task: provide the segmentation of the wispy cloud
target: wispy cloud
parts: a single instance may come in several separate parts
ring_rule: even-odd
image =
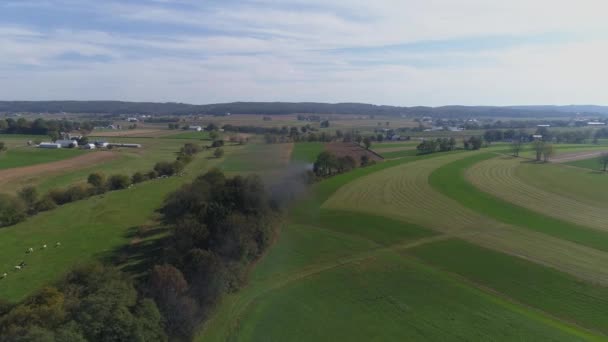
[[[353,101],[413,105],[435,105],[452,103],[481,104],[591,102],[608,104],[608,96],[601,91],[606,74],[603,64],[608,56],[608,22],[603,17],[608,4],[598,0],[582,0],[575,6],[564,0],[508,1],[467,0],[455,2],[450,0],[431,1],[295,0],[289,1],[267,0],[222,1],[164,0],[101,1],[63,0],[5,0],[0,6],[6,17],[0,23],[0,72],[6,82],[0,83],[0,96],[4,99],[112,99],[162,101],[182,101],[198,103],[240,100],[276,100]]]

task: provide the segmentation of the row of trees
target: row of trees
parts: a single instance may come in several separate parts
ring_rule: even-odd
[[[281,215],[271,199],[259,177],[253,176],[228,178],[217,169],[207,172],[168,196],[160,210],[163,222],[171,228],[171,233],[165,244],[163,257],[151,271],[144,292],[154,299],[163,314],[167,333],[174,338],[190,339],[196,326],[207,317],[214,305],[224,294],[237,290],[245,283],[248,265],[261,256],[273,239],[279,224]]]
[[[5,194],[0,194],[0,227],[14,225],[37,213],[54,209],[58,206],[84,199],[110,191],[125,189],[131,185],[160,177],[165,177],[179,174],[187,164],[191,162],[195,154],[201,151],[201,147],[191,143],[187,143],[179,151],[174,162],[157,162],[153,169],[148,172],[136,172],[132,175],[115,174],[108,177],[102,173],[93,173],[88,176],[86,184],[75,184],[64,189],[52,189],[42,197],[34,186],[28,186],[20,190],[16,196]],[[222,150],[219,157],[224,154]],[[218,157],[217,149],[215,156]]]
[[[457,143],[454,137],[446,138],[428,139],[423,141],[417,146],[417,150],[419,154],[427,154],[437,152],[442,152],[451,151],[457,149]],[[463,148],[467,150],[477,150],[481,148],[483,144],[483,140],[481,137],[473,136],[463,141]]]
[[[43,135],[57,135],[61,132],[84,131],[91,131],[96,126],[106,126],[111,123],[108,121],[88,121],[80,122],[65,120],[47,120],[40,118],[30,121],[24,118],[20,118],[16,120],[12,118],[5,119],[0,119],[0,132],[7,134],[20,134]]]

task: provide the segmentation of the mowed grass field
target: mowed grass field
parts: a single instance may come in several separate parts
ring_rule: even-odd
[[[199,341],[230,341],[339,340],[494,340],[606,340],[605,319],[608,313],[606,298],[606,252],[519,226],[515,222],[510,224],[463,204],[438,190],[428,181],[435,170],[469,158],[489,159],[486,152],[455,152],[392,160],[331,178],[315,185],[312,192],[291,210],[289,220],[276,244],[253,271],[249,285],[243,290],[226,298],[199,335]],[[463,171],[452,175],[468,184]],[[570,296],[561,303],[560,297]]]
[[[156,209],[160,207],[166,194],[208,169],[219,163],[222,159],[208,158],[211,152],[205,152],[198,155],[192,163],[187,166],[186,176],[145,182],[128,189],[111,192],[88,199],[68,204],[32,217],[17,225],[0,229],[0,273],[9,272],[8,278],[0,280],[0,298],[13,302],[19,301],[46,284],[57,280],[68,270],[78,264],[90,262],[95,259],[115,256],[121,248],[132,242],[133,234],[139,226],[153,223]],[[24,260],[28,266],[21,271],[15,271],[14,266]],[[35,252],[31,254],[24,253],[29,248],[34,248]],[[55,247],[55,242],[61,242],[61,247]],[[40,248],[45,244],[49,245],[47,249]]]
[[[4,152],[0,152],[0,170],[4,169],[28,166],[62,160],[74,157],[89,152],[87,151],[76,149],[59,149],[55,150],[47,149],[41,149],[34,147],[14,147],[16,148],[11,148]]]
[[[100,164],[85,165],[71,170],[66,170],[59,172],[42,172],[38,174],[30,175],[21,178],[9,184],[3,184],[3,192],[14,192],[27,185],[35,185],[41,192],[45,192],[51,189],[65,187],[78,182],[85,182],[89,174],[93,172],[101,172],[108,175],[115,174],[131,174],[138,171],[146,172],[152,169],[155,163],[161,161],[171,161],[175,159],[177,151],[182,147],[184,143],[191,142],[201,145],[204,143],[196,140],[177,139],[143,138],[129,137],[131,138],[119,137],[99,137],[96,139],[118,143],[134,143],[141,144],[143,148],[115,148],[110,151],[116,155],[115,158]],[[58,152],[61,154],[64,150],[51,150],[47,153]]]

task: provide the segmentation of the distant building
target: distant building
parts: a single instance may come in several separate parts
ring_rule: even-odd
[[[87,144],[83,145],[79,148],[86,149],[95,149],[96,147],[96,145],[92,143]]]
[[[591,122],[587,122],[587,125],[591,126],[595,126],[606,125],[606,123],[602,122],[593,121]]]
[[[73,140],[56,140],[55,142],[56,144],[60,144],[62,148],[72,148],[77,146],[77,142]]]
[[[131,117],[127,118],[127,121],[130,122],[136,122],[140,121],[136,118],[134,117]]]
[[[43,142],[38,145],[38,148],[54,149],[58,149],[62,147],[61,144],[57,143]]]
[[[535,139],[538,139],[539,140],[543,138],[543,136],[539,134],[536,134],[531,136]]]
[[[106,148],[108,146],[108,142],[104,141],[95,141],[94,143],[97,148]]]
[[[204,129],[200,126],[190,126],[189,125],[188,130],[197,131],[199,132],[203,130]]]
[[[539,127],[547,127],[547,128],[552,126],[548,124],[540,124],[536,126]]]

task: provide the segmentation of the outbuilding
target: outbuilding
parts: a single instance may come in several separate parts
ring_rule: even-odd
[[[58,149],[62,147],[61,144],[57,143],[43,142],[38,145],[38,148],[54,149]]]
[[[77,146],[78,145],[76,141],[72,140],[56,140],[55,142],[56,144],[60,144],[62,148],[72,148]]]
[[[203,130],[201,126],[190,126],[189,125],[188,130],[196,131],[200,131],[199,132]]]

